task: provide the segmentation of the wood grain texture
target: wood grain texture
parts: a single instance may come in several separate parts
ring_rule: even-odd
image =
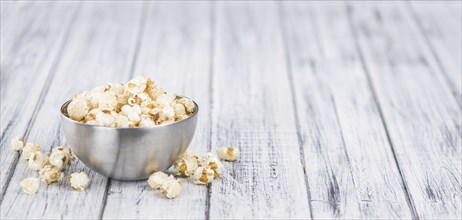
[[[54,77],[51,82],[33,123],[27,140],[41,145],[45,152],[49,151],[54,147],[65,143],[60,130],[60,122],[59,109],[61,104],[78,92],[112,81],[120,82],[128,80],[133,60],[142,7],[141,3],[133,4],[125,2],[85,2],[78,16],[62,55]],[[39,175],[34,171],[28,170],[26,161],[20,158],[1,205],[1,219],[10,219],[38,218],[47,219],[57,218],[86,219],[93,219],[99,217],[106,190],[106,178],[90,170],[81,163],[76,161],[69,169],[65,170],[66,176],[77,171],[83,171],[89,174],[91,181],[90,187],[84,192],[72,191],[66,178],[59,182],[46,186],[43,182],[37,195],[31,196],[24,194],[18,183],[25,178]]]
[[[439,71],[428,52],[427,46],[412,23],[412,19],[405,6],[401,2],[389,3],[356,3],[350,5],[351,22],[357,38],[359,47],[380,105],[393,148],[410,194],[412,203],[416,210],[419,218],[430,219],[460,219],[462,215],[462,188],[461,184],[462,178],[461,166],[462,161],[461,124],[460,108],[445,81],[441,80]]]
[[[223,145],[235,146],[241,150],[241,156],[238,162],[225,163],[225,171],[221,180],[212,182],[209,219],[237,219],[241,218],[256,219],[283,218],[311,218],[306,188],[300,156],[292,97],[284,54],[284,48],[277,15],[277,3],[273,2],[217,2],[216,31],[214,53],[213,109],[212,114],[212,151]]]
[[[462,27],[462,1],[446,2],[433,2],[409,2],[410,9],[419,28],[424,38],[437,62],[439,67],[446,78],[446,80],[452,90],[460,105],[462,105]]]
[[[1,69],[0,73],[1,93],[1,123],[0,164],[1,168],[0,189],[2,197],[11,176],[17,161],[19,154],[10,149],[10,139],[16,136],[28,137],[29,123],[34,119],[37,109],[43,99],[43,93],[47,91],[49,82],[53,76],[53,72],[67,34],[72,26],[72,19],[76,11],[78,4],[72,3],[55,4],[56,3],[41,3],[19,4],[9,10],[8,19],[3,19],[6,14],[2,14],[1,24],[0,61]]]
[[[395,162],[375,100],[369,86],[366,74],[363,70],[361,60],[353,42],[353,38],[345,8],[342,4],[308,2],[288,2],[283,4],[282,17],[284,21],[290,66],[295,92],[299,122],[307,167],[306,168],[310,186],[311,202],[314,218],[339,218],[356,219],[360,218],[373,219],[382,218],[387,219],[412,218],[406,199],[406,195],[400,174]]]
[[[211,94],[209,94],[211,49],[211,2],[155,2],[150,7],[146,22],[146,27],[140,43],[140,49],[134,69],[135,74],[144,74],[150,77],[167,90],[189,97],[197,102],[200,110],[198,123],[194,138],[190,146],[193,152],[202,153],[206,152],[210,143],[210,102]],[[159,193],[148,186],[146,181],[128,182],[111,181],[103,218],[108,219],[201,219],[205,218],[207,191],[207,186],[195,185],[183,178],[183,190],[180,196],[173,200],[169,200]],[[170,168],[169,173],[175,174],[174,170]]]

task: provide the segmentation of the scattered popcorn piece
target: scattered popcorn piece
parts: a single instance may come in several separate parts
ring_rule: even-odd
[[[223,147],[219,149],[218,150],[218,155],[221,159],[229,161],[233,161],[237,160],[240,156],[240,150],[236,148],[232,147]]]
[[[194,174],[194,172],[200,164],[198,158],[190,157],[188,158],[183,158],[178,160],[174,163],[174,167],[179,175],[185,176],[189,176]]]
[[[163,183],[161,187],[162,194],[168,198],[171,199],[175,198],[180,194],[182,189],[182,185],[181,181],[176,179],[171,175],[163,182]]]
[[[73,99],[69,104],[67,108],[67,112],[70,118],[77,121],[80,121],[85,118],[85,117],[89,111],[88,101],[81,99]]]
[[[41,151],[37,151],[33,153],[32,153],[30,157],[28,162],[28,166],[30,169],[39,171],[48,161],[48,156],[42,152]]]
[[[193,154],[188,148],[183,154],[181,158],[174,163],[174,167],[177,172],[178,175],[185,176],[189,176],[193,175],[195,171],[201,164],[198,155],[194,154]]]
[[[159,171],[154,173],[149,177],[148,181],[147,181],[149,186],[154,189],[160,189],[163,183],[167,180],[168,176],[166,173]]]
[[[31,156],[34,153],[38,151],[42,151],[41,147],[39,145],[32,143],[27,143],[24,147],[23,149],[22,156],[25,160],[28,160]]]
[[[210,183],[214,179],[215,173],[210,167],[198,167],[195,171],[193,177],[193,182],[196,184],[206,184]]]
[[[40,182],[38,178],[27,178],[23,180],[22,180],[20,184],[21,187],[24,193],[31,195],[35,195],[39,188],[40,184]]]
[[[10,142],[11,143],[11,147],[14,151],[18,151],[23,150],[24,146],[24,142],[23,142],[22,138],[15,136],[17,137],[12,138]]]
[[[39,172],[39,174],[42,179],[46,184],[50,184],[53,182],[58,181],[62,179],[64,175],[58,168],[52,165],[45,165]]]
[[[214,171],[214,178],[217,178],[221,176],[223,171],[223,165],[217,156],[209,152],[207,153],[205,153],[202,158],[202,166],[207,167]]]
[[[88,186],[90,181],[88,176],[86,173],[82,172],[78,172],[74,173],[69,176],[69,180],[71,184],[71,187],[75,190],[81,191],[85,190]]]
[[[51,153],[49,159],[49,163],[54,166],[59,170],[61,171],[62,170],[67,166],[69,165],[71,161],[75,160],[75,157],[72,156],[72,152],[70,148],[64,146],[61,146],[54,148]]]

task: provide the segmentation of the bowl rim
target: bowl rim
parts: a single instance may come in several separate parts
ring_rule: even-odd
[[[172,126],[179,123],[184,123],[185,121],[192,120],[193,117],[197,115],[199,111],[199,107],[197,103],[194,100],[182,95],[176,95],[177,99],[178,97],[182,98],[186,98],[190,100],[194,103],[195,107],[195,109],[192,115],[188,117],[172,123],[162,125],[158,125],[146,127],[139,127],[129,128],[125,127],[121,128],[102,126],[98,125],[88,124],[76,121],[67,116],[67,109],[64,108],[68,106],[67,105],[73,100],[71,99],[63,103],[60,108],[61,118],[65,119],[71,122],[72,123],[94,128],[108,129],[115,130],[142,130],[159,128],[163,127]],[[66,109],[66,115],[64,112]]]

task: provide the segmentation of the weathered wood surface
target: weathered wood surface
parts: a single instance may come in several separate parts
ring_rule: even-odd
[[[462,219],[462,69],[462,6],[460,1],[446,2],[134,2],[58,2],[0,1],[0,107],[1,113],[0,172],[0,219],[116,218],[159,219],[289,218],[306,219],[344,218],[421,219]],[[222,145],[233,145],[242,149],[241,159],[234,163],[225,162],[226,173],[209,187],[194,185],[185,179],[183,193],[176,200],[167,200],[148,187],[145,181],[123,182],[109,180],[76,161],[65,173],[83,170],[89,174],[92,182],[88,190],[80,193],[71,190],[67,180],[48,186],[42,184],[38,194],[33,197],[20,192],[19,181],[38,174],[29,170],[19,154],[11,152],[9,141],[13,136],[24,136],[27,141],[38,143],[47,151],[66,142],[60,131],[58,108],[75,93],[109,82],[123,82],[135,75],[148,75],[167,89],[193,98],[201,107],[198,126],[191,147],[196,152],[214,151]]]
[[[284,54],[284,47],[278,19],[278,5],[274,2],[221,2],[217,4],[215,45],[214,49],[212,126],[212,151],[223,145],[232,145],[241,149],[241,157],[238,163],[225,163],[226,171],[221,180],[213,183],[211,189],[209,217],[213,219],[226,218],[234,219],[241,218],[310,218],[310,212],[302,165],[300,161],[299,145],[291,91]]]
[[[145,27],[140,42],[141,46],[134,67],[134,73],[144,74],[150,77],[169,91],[175,91],[179,94],[183,94],[195,100],[200,107],[199,119],[194,139],[191,145],[191,151],[199,153],[206,152],[210,144],[210,88],[211,48],[212,29],[210,19],[212,7],[208,2],[153,2],[145,6],[148,10]],[[148,186],[146,181],[130,182],[111,181],[107,199],[104,210],[103,219],[146,219],[150,218],[175,219],[189,218],[194,219],[204,219],[206,215],[207,199],[207,187],[193,184],[186,179],[182,179],[184,189],[181,195],[174,200],[167,200],[159,193]],[[175,174],[172,168],[169,173]]]
[[[68,41],[60,57],[57,66],[49,80],[44,97],[39,106],[34,120],[30,125],[30,133],[27,137],[27,141],[38,143],[47,152],[64,142],[60,129],[60,117],[58,110],[62,104],[76,93],[110,81],[125,81],[129,79],[137,39],[138,25],[132,25],[139,23],[143,4],[100,2],[87,2],[82,5],[73,25]],[[38,176],[37,172],[29,170],[25,161],[20,157],[1,205],[1,219],[10,219],[41,218],[45,219],[70,218],[94,219],[99,217],[106,191],[106,178],[86,168],[80,161],[64,172],[68,174],[82,170],[89,174],[92,181],[91,186],[88,190],[82,193],[71,190],[65,177],[60,183],[47,186],[43,183],[37,195],[32,197],[22,193],[19,183],[24,178]],[[60,11],[66,11],[72,8],[61,8]]]
[[[420,30],[422,31],[422,35],[428,44],[430,49],[442,72],[459,103],[462,107],[462,44],[460,43],[462,39],[462,15],[461,11],[462,5],[462,1],[444,2],[411,2],[410,7],[412,8],[412,12]]]
[[[416,210],[416,217],[427,219],[442,218],[454,218],[462,216],[462,167],[461,109],[454,98],[446,81],[441,78],[441,74],[422,37],[413,25],[411,15],[403,6],[402,1],[393,3],[351,4],[349,8],[353,27],[366,68],[377,96],[377,100],[385,119],[385,123],[404,181],[409,192],[412,205]]]
[[[313,218],[346,218],[350,219],[367,218],[410,218],[411,214],[406,198],[406,194],[383,124],[380,114],[357,51],[349,24],[345,6],[329,3],[320,4],[313,2],[308,4],[291,2],[283,4],[282,15],[288,47],[288,57],[296,99],[298,120],[300,128],[310,189]]]
[[[1,82],[1,150],[0,154],[1,176],[0,180],[1,200],[3,199],[4,191],[8,184],[17,161],[19,154],[11,152],[10,139],[16,136],[23,136],[27,139],[31,123],[35,120],[37,111],[44,99],[44,95],[47,91],[66,38],[72,26],[72,20],[79,5],[74,3],[58,4],[48,2],[44,3],[17,4],[15,8],[8,7],[1,16],[1,43],[0,50],[1,74],[0,78]],[[2,1],[2,9],[8,3]]]

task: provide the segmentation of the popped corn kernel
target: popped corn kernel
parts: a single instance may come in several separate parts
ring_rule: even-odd
[[[161,187],[162,194],[168,198],[171,199],[175,198],[180,194],[182,189],[182,185],[181,181],[176,179],[171,175],[163,182],[163,183]]]
[[[193,182],[196,184],[206,184],[210,183],[214,179],[215,173],[210,167],[198,167],[195,171],[193,177]]]
[[[38,178],[27,178],[23,180],[22,180],[20,184],[21,187],[24,193],[31,195],[35,195],[37,192],[39,188],[40,184],[40,182]]]
[[[114,93],[112,94],[118,95],[116,96],[123,95],[125,91],[125,90],[123,85],[119,83],[115,84],[110,83],[108,84],[110,87],[108,91]]]
[[[39,172],[39,174],[42,179],[47,185],[60,180],[62,179],[64,175],[58,168],[53,165],[46,165],[42,167],[42,168]]]
[[[109,93],[101,92],[91,93],[91,98],[90,103],[92,108],[98,108],[102,110],[107,110],[111,111],[115,109],[117,105],[118,104],[116,95]]]
[[[83,172],[78,172],[71,174],[69,177],[69,179],[71,186],[74,190],[81,191],[85,190],[88,186],[90,182],[90,180],[87,174]]]
[[[149,179],[147,181],[149,186],[154,189],[160,189],[165,180],[169,177],[168,176],[166,173],[159,171],[150,175]]]
[[[187,112],[190,113],[194,112],[195,106],[194,102],[192,100],[185,98],[181,98],[177,100],[177,103],[179,103],[183,105],[184,105],[184,108],[185,106]]]
[[[153,116],[147,115],[141,115],[141,117],[139,125],[140,127],[144,127],[155,126],[156,124],[154,120],[153,121]]]
[[[131,93],[133,94],[137,94],[142,92],[146,89],[147,79],[143,77],[139,76],[136,77],[128,82],[126,86],[126,90]]]
[[[11,144],[11,148],[15,151],[19,151],[23,149],[24,147],[24,143],[22,139],[22,138],[15,136],[17,137],[12,138],[10,142]]]
[[[109,110],[102,110],[102,111],[97,113],[96,116],[95,120],[97,121],[99,125],[106,126],[110,126],[114,124],[115,120],[114,116],[113,116]]]
[[[33,153],[32,153],[30,157],[28,162],[28,166],[30,169],[39,171],[44,165],[48,163],[48,156],[42,152],[41,151],[37,151]]]
[[[240,150],[236,148],[232,147],[223,147],[219,149],[218,150],[218,155],[221,159],[229,161],[233,161],[237,160],[240,156]]]
[[[195,171],[199,165],[200,164],[199,161],[198,157],[197,157],[191,156],[193,157],[186,157],[178,160],[174,163],[174,167],[176,170],[178,174],[178,175],[187,176],[193,175]]]
[[[27,143],[24,147],[23,149],[22,156],[25,160],[29,160],[30,156],[34,153],[38,151],[42,151],[41,147],[39,145],[32,143]]]
[[[77,121],[80,121],[85,118],[85,117],[88,113],[90,109],[86,100],[80,99],[74,99],[68,104],[67,108],[67,112],[70,118]]]
[[[114,125],[114,127],[119,128],[128,127],[133,123],[129,121],[128,117],[119,114],[115,116]]]
[[[223,171],[223,165],[219,158],[213,154],[209,152],[203,155],[202,166],[207,167],[214,171],[214,178],[217,178],[221,176]]]
[[[60,146],[53,149],[51,155],[50,153],[49,162],[50,164],[55,166],[60,171],[67,167],[70,163],[71,161],[75,160],[75,157],[72,156],[72,152],[69,148],[64,146]]]

